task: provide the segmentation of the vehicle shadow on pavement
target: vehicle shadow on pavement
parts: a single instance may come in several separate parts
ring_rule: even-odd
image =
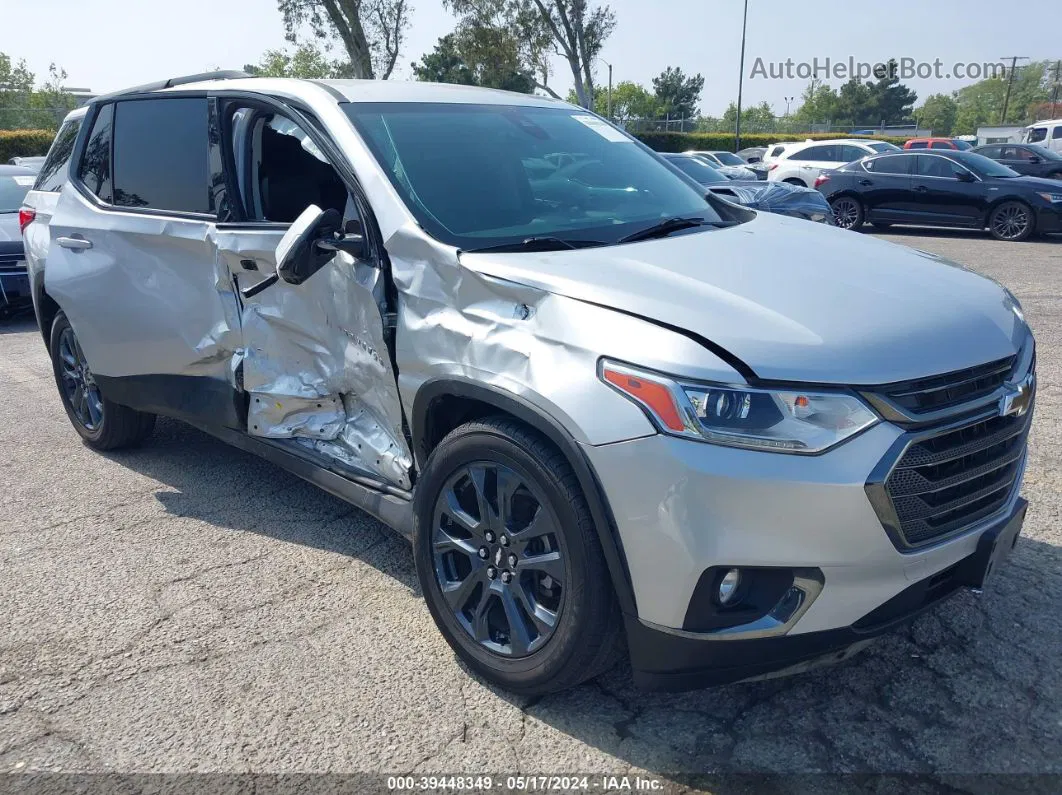
[[[1049,772],[1062,773],[1062,666],[1057,665],[1062,647],[1062,548],[1023,536],[1005,567],[980,597],[963,591],[930,613],[884,637],[847,663],[791,677],[675,694],[642,692],[634,687],[626,664],[570,692],[539,698],[517,697],[486,684],[465,669],[466,687],[484,688],[500,703],[508,702],[521,712],[525,735],[535,731],[546,744],[552,731],[562,732],[638,770],[720,793],[762,790],[763,783],[739,778],[745,774]],[[111,459],[173,488],[155,492],[168,513],[360,559],[420,595],[407,543],[370,517],[269,464],[175,421],[160,420],[155,438],[140,450],[110,455]],[[808,790],[841,791],[840,782],[808,778]],[[788,777],[778,783],[783,791],[801,790]]]
[[[973,240],[980,239],[1006,246],[1020,246],[1024,243],[1049,243],[1062,244],[1062,234],[1055,234],[1035,235],[1028,240],[1020,243],[1014,243],[1006,241],[995,241],[987,230],[963,229],[939,227],[891,226],[886,229],[876,229],[869,225],[862,228],[861,233],[881,236],[921,238],[962,239]]]

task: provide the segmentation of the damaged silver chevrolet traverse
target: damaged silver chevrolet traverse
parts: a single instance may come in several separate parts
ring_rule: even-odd
[[[1000,285],[926,254],[819,224],[750,211],[711,196],[622,131],[584,110],[546,98],[423,83],[279,80],[215,73],[143,86],[96,99],[66,118],[22,215],[35,309],[68,418],[89,446],[108,450],[144,441],[158,415],[182,419],[363,508],[411,540],[426,604],[447,641],[476,673],[510,690],[536,694],[570,687],[601,672],[626,652],[639,684],[672,690],[792,672],[844,658],[876,635],[965,587],[977,589],[1017,540],[1027,503],[1019,496],[1035,387],[1034,342],[1016,299]]]

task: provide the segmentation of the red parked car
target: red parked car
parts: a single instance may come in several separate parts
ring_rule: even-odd
[[[927,138],[914,138],[907,141],[903,144],[903,149],[907,150],[914,149],[941,149],[965,151],[973,148],[973,144],[963,140],[938,137],[929,137]]]

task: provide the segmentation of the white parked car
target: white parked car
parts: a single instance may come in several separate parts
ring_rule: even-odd
[[[831,170],[869,155],[878,154],[888,151],[902,151],[891,143],[869,140],[845,139],[811,141],[799,146],[789,147],[776,159],[769,163],[768,181],[781,181],[805,187],[813,187],[822,170]]]
[[[755,180],[760,178],[758,174],[733,153],[699,150],[688,150],[685,154],[695,155],[706,162],[729,179],[742,180]]]

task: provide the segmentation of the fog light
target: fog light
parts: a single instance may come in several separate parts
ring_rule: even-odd
[[[741,574],[739,569],[734,568],[727,571],[719,583],[717,594],[717,599],[721,605],[726,605],[734,598],[737,593],[741,578]]]

